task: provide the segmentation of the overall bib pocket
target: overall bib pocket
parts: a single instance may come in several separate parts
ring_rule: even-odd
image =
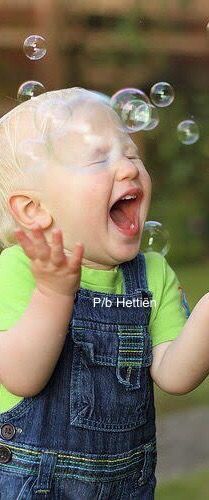
[[[89,429],[115,432],[131,430],[145,423],[147,419],[147,408],[149,403],[151,382],[149,370],[152,360],[152,343],[146,326],[140,326],[126,324],[116,325],[73,319],[72,326],[72,337],[74,342],[70,392],[70,421],[72,425]]]

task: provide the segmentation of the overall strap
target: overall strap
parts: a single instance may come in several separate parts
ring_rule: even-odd
[[[130,261],[125,262],[119,265],[121,269],[123,274],[123,278],[125,293],[129,294],[133,294],[137,289],[143,289],[148,290],[147,279],[146,267],[146,263],[145,258],[143,253],[138,253],[135,258]]]

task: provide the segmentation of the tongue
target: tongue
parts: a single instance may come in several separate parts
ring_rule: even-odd
[[[130,210],[126,210],[129,208],[128,205],[129,202],[123,202],[121,201],[114,204],[110,212],[110,215],[112,219],[115,224],[122,228],[129,229],[131,224],[134,222],[133,218],[133,214],[130,214]]]

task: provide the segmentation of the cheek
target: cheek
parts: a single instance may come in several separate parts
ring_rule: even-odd
[[[146,196],[149,201],[151,197],[152,184],[151,179],[151,178],[148,172],[144,169],[142,174],[141,176],[141,180],[145,196]]]
[[[94,208],[96,204],[98,210],[106,204],[110,190],[110,185],[108,179],[107,172],[95,167],[95,169],[91,171],[91,175],[83,175],[80,179],[80,187],[78,191],[78,198],[80,199],[83,206]]]

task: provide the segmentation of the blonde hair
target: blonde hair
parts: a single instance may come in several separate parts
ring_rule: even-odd
[[[16,241],[13,234],[17,224],[9,209],[8,202],[9,195],[14,191],[19,189],[27,191],[33,189],[40,181],[40,176],[43,172],[43,166],[44,162],[40,162],[40,154],[43,154],[44,147],[48,154],[46,139],[46,132],[55,119],[58,125],[62,122],[63,117],[68,111],[69,115],[73,105],[83,98],[88,100],[90,98],[102,99],[97,93],[78,87],[58,90],[47,92],[22,103],[17,106],[0,119],[0,249],[14,245]],[[33,152],[34,147],[42,153]]]

